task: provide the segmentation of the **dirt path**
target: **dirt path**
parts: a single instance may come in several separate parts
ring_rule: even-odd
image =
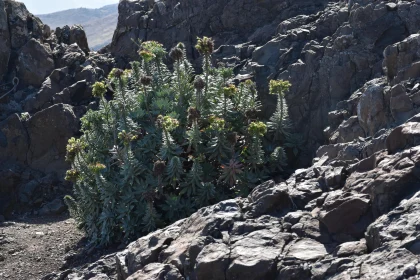
[[[21,218],[12,222],[7,222],[0,225],[0,279],[15,280],[25,280],[40,279],[44,276],[54,271],[58,271],[65,264],[65,260],[71,258],[82,245],[83,233],[77,229],[75,221],[66,215],[56,217],[47,217]]]

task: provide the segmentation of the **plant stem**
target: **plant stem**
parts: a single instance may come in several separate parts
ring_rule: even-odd
[[[208,98],[208,91],[209,87],[208,82],[209,84],[210,67],[210,55],[206,54],[205,57],[205,87],[204,98],[207,102]]]

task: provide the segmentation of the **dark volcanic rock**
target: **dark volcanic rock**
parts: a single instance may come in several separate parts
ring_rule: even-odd
[[[3,79],[3,75],[7,73],[7,68],[11,52],[11,46],[10,37],[7,19],[7,14],[5,9],[5,5],[4,1],[0,1],[0,56],[0,81]]]
[[[325,7],[328,1],[323,0],[281,1],[270,1],[236,0],[227,2],[222,0],[210,1],[195,0],[181,1],[130,1],[124,0],[119,3],[119,17],[118,24],[110,50],[116,57],[124,60],[137,58],[136,46],[132,39],[149,40],[155,40],[163,43],[165,47],[170,48],[180,41],[186,44],[189,57],[193,59],[198,58],[198,53],[193,49],[197,36],[210,36],[214,38],[217,46],[224,45],[234,45],[246,43],[249,45],[266,42],[276,33],[277,25],[282,21],[301,14],[314,14]]]
[[[79,119],[86,111],[88,105],[92,102],[91,85],[104,77],[113,69],[114,61],[110,55],[90,54],[85,32],[81,26],[65,27],[54,32],[28,11],[22,3],[10,0],[0,0],[0,85],[0,165],[0,172],[9,171],[20,176],[20,180],[7,180],[8,185],[1,189],[2,203],[0,213],[8,216],[14,210],[27,211],[34,207],[39,207],[56,194],[61,195],[66,187],[70,191],[69,185],[63,183],[63,175],[68,166],[64,159],[66,143],[69,138],[79,133]],[[17,88],[13,89],[11,83],[15,77],[19,79]],[[8,96],[3,96],[5,92],[9,92]],[[51,177],[55,180],[43,180]]]
[[[79,126],[79,122],[73,110],[72,106],[64,104],[57,104],[35,114],[28,122],[28,133],[30,140],[30,145],[28,148],[28,163],[30,167],[43,172],[60,172],[62,175],[68,167],[68,165],[64,160],[66,152],[66,145],[68,140],[78,132]]]
[[[38,41],[32,38],[20,51],[17,67],[18,67],[18,77],[27,84],[35,87],[39,87],[47,76],[49,75],[54,68],[54,62],[50,47],[42,44]]]
[[[75,43],[87,54],[90,52],[89,48],[86,35],[84,30],[82,26],[80,25],[75,25],[70,27],[66,25],[62,28],[57,28],[55,32],[59,43],[63,43],[67,45],[70,45]]]

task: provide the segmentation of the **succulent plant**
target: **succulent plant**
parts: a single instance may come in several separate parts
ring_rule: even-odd
[[[268,126],[257,117],[261,107],[255,85],[252,81],[247,81],[236,86],[228,83],[234,75],[232,69],[224,67],[210,69],[210,57],[214,48],[213,39],[204,37],[198,40],[197,49],[204,56],[203,75],[195,77],[191,66],[185,57],[185,46],[178,44],[168,55],[175,60],[173,73],[162,62],[167,54],[162,45],[155,41],[143,42],[140,47],[140,61],[131,62],[131,71],[116,69],[112,70],[107,80],[93,84],[93,94],[99,98],[99,110],[89,110],[81,120],[83,134],[79,139],[73,138],[68,141],[66,158],[72,164],[66,175],[66,179],[74,183],[74,195],[65,198],[72,215],[78,220],[92,242],[102,244],[127,241],[188,215],[197,209],[228,197],[244,195],[273,172],[280,172],[278,166],[285,165],[285,152],[280,146],[284,141],[275,137],[277,132],[273,129],[282,125],[287,116],[283,102]],[[288,86],[287,81],[270,82],[271,93],[283,98]],[[112,101],[103,98],[108,86],[114,93]]]

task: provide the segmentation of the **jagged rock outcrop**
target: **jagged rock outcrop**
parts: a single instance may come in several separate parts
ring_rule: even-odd
[[[6,184],[0,184],[0,214],[9,217],[14,210],[27,211],[41,206],[49,200],[70,191],[71,186],[63,182],[64,173],[68,166],[65,160],[65,149],[68,139],[79,133],[79,119],[92,105],[91,85],[96,81],[106,76],[113,67],[113,59],[108,55],[90,54],[85,33],[81,26],[65,27],[52,31],[25,8],[24,4],[11,0],[0,0],[0,80],[2,85],[0,90],[0,130],[0,178]],[[14,77],[18,78],[18,87],[13,90],[11,83]],[[6,97],[2,95],[12,90]]]
[[[148,1],[144,0],[134,1],[123,0],[119,5],[119,16],[117,28],[112,42],[109,49],[115,57],[126,63],[130,60],[137,58],[137,45],[131,40],[155,40],[163,43],[165,47],[170,48],[180,41],[187,45],[186,49],[190,58],[195,59],[199,56],[194,47],[197,36],[212,36],[218,46],[225,45],[232,45],[226,50],[234,55],[238,53],[249,57],[256,44],[265,43],[275,34],[279,23],[294,16],[315,14],[326,6],[327,0],[276,1],[272,0],[266,1],[239,0],[227,1],[220,0],[212,1],[193,0],[183,1]]]

